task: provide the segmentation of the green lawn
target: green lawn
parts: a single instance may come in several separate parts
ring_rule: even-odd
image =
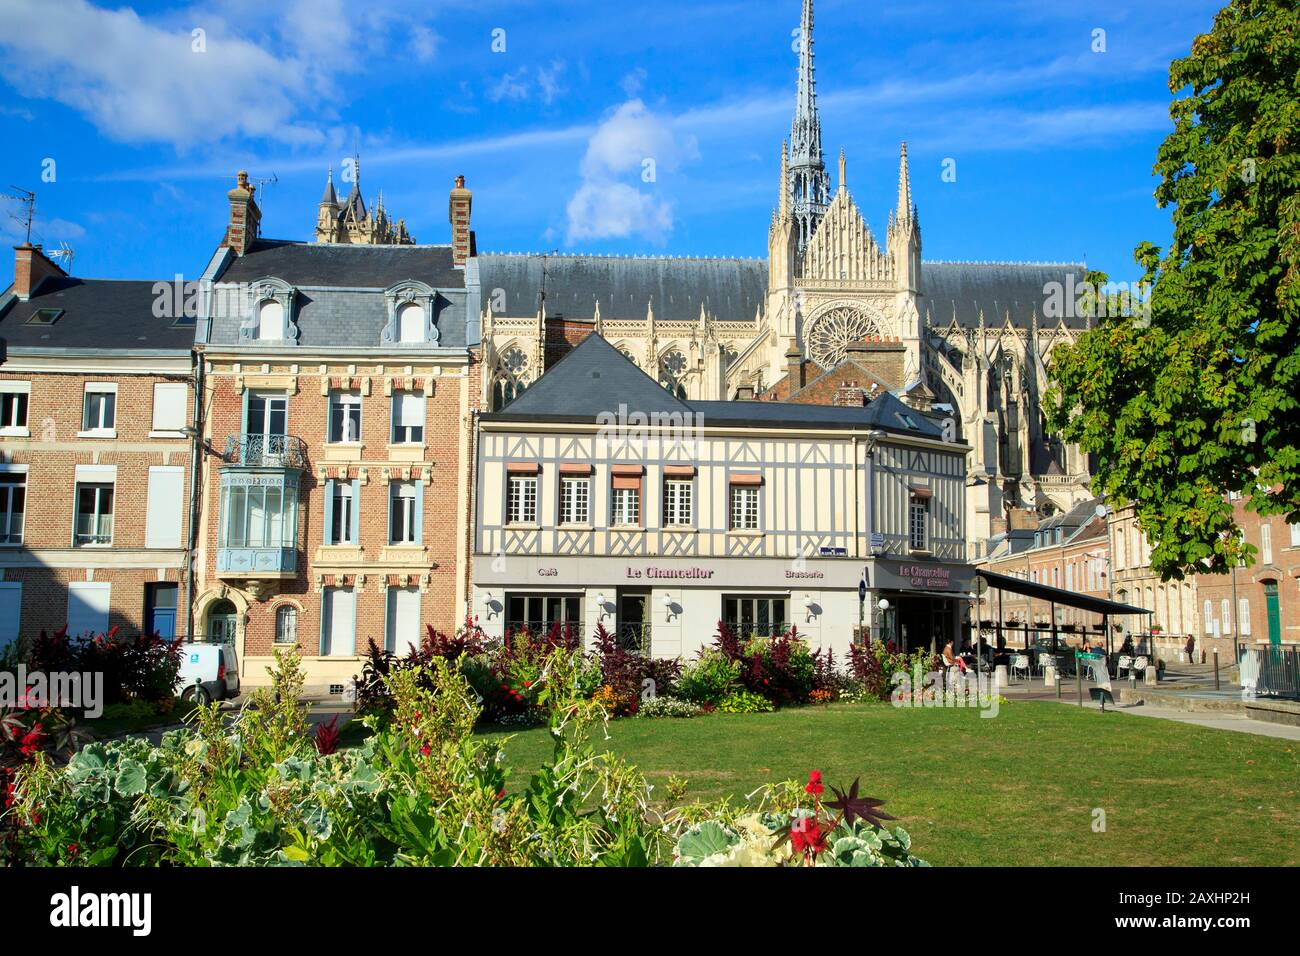
[[[1129,715],[1094,712],[1046,701],[1004,704],[997,718],[983,720],[975,710],[903,709],[871,704],[797,708],[766,715],[712,715],[691,719],[620,720],[610,723],[610,746],[639,766],[660,794],[670,774],[689,779],[688,798],[742,797],[764,782],[805,778],[810,768],[822,769],[826,783],[844,786],[861,775],[864,794],[880,798],[913,836],[914,852],[937,865],[1300,865],[1300,760],[1295,742]],[[514,733],[506,747],[516,787],[550,750],[549,732],[542,728]],[[1093,832],[1093,808],[1105,809],[1105,832]]]

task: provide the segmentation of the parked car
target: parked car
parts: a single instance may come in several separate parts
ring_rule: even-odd
[[[176,687],[182,700],[200,703],[229,699],[238,695],[240,687],[236,654],[233,644],[209,642],[194,642],[181,644],[181,665]]]

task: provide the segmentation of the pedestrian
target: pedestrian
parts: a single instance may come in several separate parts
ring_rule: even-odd
[[[1194,635],[1189,635],[1186,642],[1185,648],[1189,664],[1195,664],[1194,658],[1195,642]]]

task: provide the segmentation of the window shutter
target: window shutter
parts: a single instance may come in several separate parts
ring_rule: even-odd
[[[182,529],[184,497],[184,471],[182,467],[166,466],[155,466],[149,468],[148,477],[146,514],[145,547],[173,549],[182,547]]]
[[[334,479],[327,479],[325,483],[325,505],[323,509],[324,517],[323,536],[323,543],[329,545],[332,539],[332,534],[334,491]]]
[[[17,638],[20,630],[22,595],[22,584],[18,582],[2,582],[0,586],[0,650]]]
[[[423,540],[423,519],[424,489],[422,483],[417,480],[413,484],[415,495],[414,501],[415,519],[415,544],[422,544]]]
[[[359,534],[360,488],[360,479],[354,479],[351,484],[352,490],[350,541],[355,545],[360,543]]]
[[[69,635],[78,635],[88,632],[96,635],[106,633],[108,626],[111,591],[111,583],[72,582],[68,587],[67,631]]]

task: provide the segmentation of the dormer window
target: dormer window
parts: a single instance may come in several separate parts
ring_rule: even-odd
[[[284,309],[281,303],[273,299],[266,299],[259,303],[257,309],[257,339],[262,340],[280,340],[284,338]]]
[[[404,343],[421,343],[425,341],[425,331],[426,323],[425,310],[420,304],[412,302],[402,305],[398,312],[399,342]]]

